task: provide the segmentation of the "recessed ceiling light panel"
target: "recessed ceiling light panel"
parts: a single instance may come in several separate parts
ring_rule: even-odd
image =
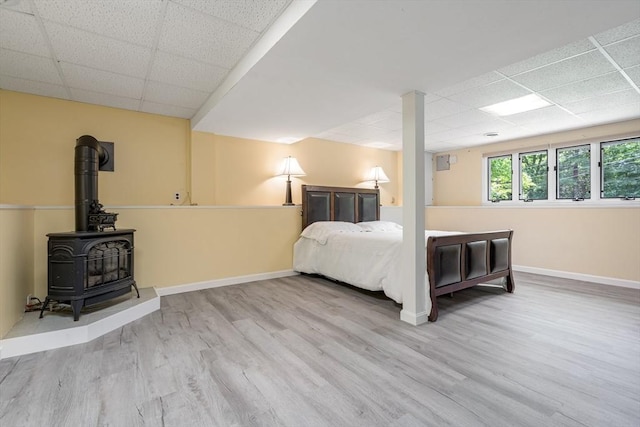
[[[549,102],[541,98],[535,94],[531,94],[525,96],[498,103],[483,107],[480,108],[480,110],[500,116],[507,116],[537,109],[551,105]]]

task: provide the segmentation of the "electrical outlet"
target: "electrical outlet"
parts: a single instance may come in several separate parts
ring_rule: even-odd
[[[174,192],[174,200],[176,201],[180,201],[181,199],[181,194],[180,192],[176,192],[175,194]]]
[[[26,300],[26,305],[29,305],[31,301],[31,299],[33,296],[32,294],[28,294]]]

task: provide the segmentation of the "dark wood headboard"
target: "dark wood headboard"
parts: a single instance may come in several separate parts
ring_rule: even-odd
[[[343,221],[356,223],[366,221],[380,220],[380,195],[378,189],[335,187],[308,185],[302,185],[302,229],[317,221]]]

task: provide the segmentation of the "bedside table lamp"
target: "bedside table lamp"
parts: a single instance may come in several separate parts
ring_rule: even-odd
[[[285,203],[283,203],[283,206],[293,206],[291,188],[291,176],[304,176],[306,175],[300,166],[298,162],[294,157],[289,156],[284,159],[283,167],[281,171],[278,175],[281,176],[287,176],[286,187],[286,194]]]
[[[367,179],[365,180],[368,182],[375,182],[375,189],[379,189],[378,183],[385,183],[390,182],[389,178],[388,178],[383,170],[381,166],[374,166],[370,171]]]

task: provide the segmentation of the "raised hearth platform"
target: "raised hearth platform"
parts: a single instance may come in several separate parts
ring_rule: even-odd
[[[101,303],[83,308],[81,319],[74,322],[72,312],[70,308],[58,311],[45,311],[43,319],[38,319],[39,311],[25,313],[23,318],[12,328],[4,339],[0,340],[0,359],[4,359],[17,356],[88,342],[155,311],[160,309],[160,297],[154,288],[142,288],[140,292],[140,298],[136,298],[135,292]]]

